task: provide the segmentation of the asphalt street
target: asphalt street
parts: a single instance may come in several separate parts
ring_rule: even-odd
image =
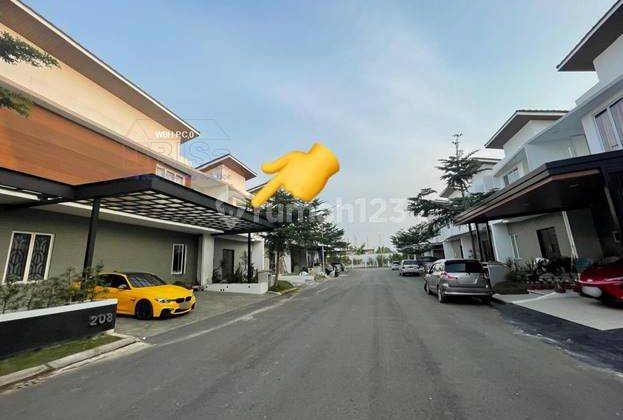
[[[290,296],[261,302],[245,309],[200,322],[149,339],[150,347],[135,353],[87,365],[47,379],[38,384],[0,395],[0,418],[5,419],[165,419],[540,419],[614,419],[623,417],[623,380],[610,372],[591,367],[542,340],[522,334],[516,327],[504,320],[497,309],[467,299],[443,305],[424,293],[420,277],[403,278],[386,269],[358,270]]]

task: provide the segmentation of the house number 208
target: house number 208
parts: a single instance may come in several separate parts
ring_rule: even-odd
[[[112,322],[113,318],[113,314],[111,313],[104,313],[96,315],[91,315],[90,318],[89,326],[96,326]]]

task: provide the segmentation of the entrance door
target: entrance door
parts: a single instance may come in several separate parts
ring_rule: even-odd
[[[559,258],[561,254],[554,226],[546,229],[537,230],[537,234],[541,251],[542,257],[550,259],[555,258]]]
[[[222,262],[223,265],[222,268],[223,279],[230,279],[233,277],[234,269],[234,250],[228,249],[223,249]]]

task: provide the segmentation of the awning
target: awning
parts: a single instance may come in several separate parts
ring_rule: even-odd
[[[622,206],[620,181],[623,171],[623,151],[609,152],[550,162],[543,165],[506,187],[498,191],[475,206],[458,215],[455,219],[456,224],[478,223],[494,220],[590,207],[594,203],[603,201],[606,188],[616,189],[611,195],[613,205],[620,215]]]
[[[221,201],[200,192],[152,174],[79,185],[70,185],[3,168],[0,168],[0,188],[18,193],[2,199],[0,207],[5,209],[31,207],[70,202],[92,205],[93,200],[98,199],[100,208],[139,216],[213,229],[230,234],[270,231],[276,226],[257,214]]]

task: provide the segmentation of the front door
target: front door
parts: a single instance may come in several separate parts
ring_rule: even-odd
[[[557,258],[561,256],[559,245],[554,227],[538,230],[537,232],[541,253],[543,257],[548,259]]]
[[[230,279],[233,277],[234,269],[234,250],[228,249],[223,249],[222,262],[222,274],[224,279]]]

